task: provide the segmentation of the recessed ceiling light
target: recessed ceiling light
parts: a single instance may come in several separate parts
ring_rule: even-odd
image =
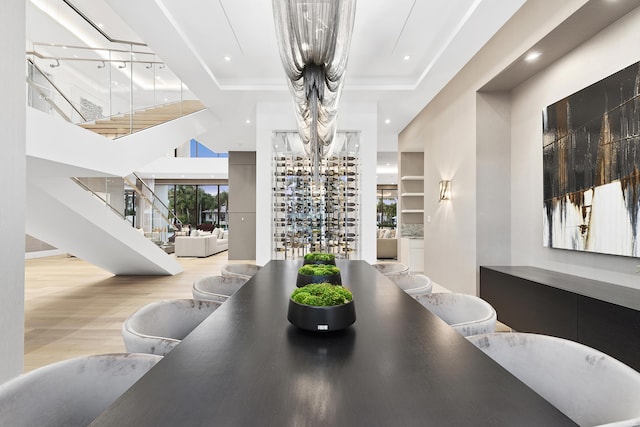
[[[231,61],[231,57],[229,56],[224,56],[224,60],[227,61]]]
[[[251,124],[251,120],[250,119],[246,119],[245,122],[247,124]]]
[[[386,163],[386,166],[390,166],[390,163]]]
[[[385,124],[388,124],[392,121],[390,119],[385,119]]]
[[[278,148],[278,145],[277,144],[273,147]]]
[[[409,56],[411,55],[405,55],[404,57],[403,55],[403,60],[405,61],[409,61],[411,57]]]
[[[533,62],[534,61],[539,57],[541,56],[541,52],[535,51],[533,51],[526,55],[525,60],[525,61],[529,62]]]

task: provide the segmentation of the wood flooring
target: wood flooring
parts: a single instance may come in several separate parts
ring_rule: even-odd
[[[122,324],[129,315],[147,303],[164,299],[192,298],[192,283],[200,277],[220,274],[221,267],[228,263],[254,262],[250,261],[228,261],[227,251],[205,258],[176,258],[184,269],[183,273],[173,276],[116,276],[77,258],[65,255],[25,260],[25,372],[47,364],[82,355],[125,352],[121,331]]]

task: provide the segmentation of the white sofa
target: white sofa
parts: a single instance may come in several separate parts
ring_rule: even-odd
[[[398,240],[396,237],[396,230],[388,229],[378,229],[377,236],[377,259],[398,259]]]
[[[175,255],[178,257],[206,257],[223,251],[228,249],[228,231],[214,229],[211,233],[194,230],[190,236],[176,236],[175,241]]]

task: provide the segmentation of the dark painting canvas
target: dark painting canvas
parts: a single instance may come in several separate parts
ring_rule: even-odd
[[[638,242],[640,197],[640,63],[636,63],[606,78],[547,107],[543,113],[544,224],[543,238],[545,247],[559,248],[637,257],[640,253]]]

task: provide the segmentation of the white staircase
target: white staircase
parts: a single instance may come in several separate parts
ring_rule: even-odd
[[[70,179],[70,177],[124,177],[145,165],[161,157],[186,141],[205,132],[207,123],[212,123],[209,111],[204,110],[113,140],[107,138],[32,108],[27,108],[26,152],[27,156],[27,198],[26,233],[115,274],[140,275],[173,275],[181,272],[182,268],[176,260],[142,235],[127,222]]]

